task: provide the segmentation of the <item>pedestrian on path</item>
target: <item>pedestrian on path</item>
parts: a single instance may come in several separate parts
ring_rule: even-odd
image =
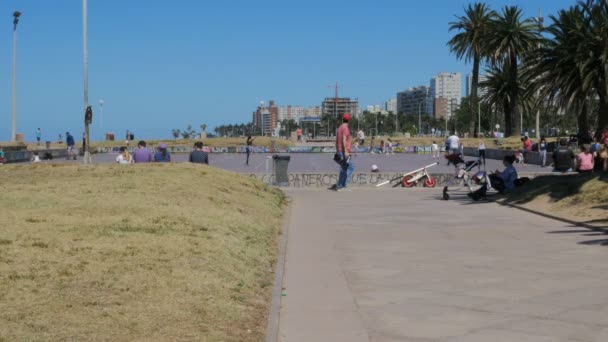
[[[478,152],[479,164],[480,168],[482,163],[483,163],[485,169],[486,163],[486,148],[485,141],[482,137],[479,141]]]
[[[347,181],[354,170],[354,166],[351,160],[352,137],[348,125],[350,118],[350,114],[346,113],[343,116],[343,122],[338,129],[336,135],[336,154],[333,159],[340,165],[340,172],[338,182],[333,186],[330,189],[338,191],[344,190],[346,187]]]
[[[248,167],[249,163],[250,155],[252,147],[253,141],[256,139],[254,138],[253,138],[251,134],[249,135],[248,136],[246,142],[246,164]]]
[[[39,128],[37,128],[36,133],[37,145],[40,146],[41,142],[41,129]]]

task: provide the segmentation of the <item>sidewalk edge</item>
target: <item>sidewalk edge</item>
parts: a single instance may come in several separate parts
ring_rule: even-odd
[[[265,340],[267,342],[277,342],[279,337],[280,310],[281,306],[283,284],[284,276],[289,228],[292,206],[291,200],[290,198],[284,211],[285,215],[281,227],[281,239],[279,243],[279,250],[275,273],[274,285],[273,289]]]

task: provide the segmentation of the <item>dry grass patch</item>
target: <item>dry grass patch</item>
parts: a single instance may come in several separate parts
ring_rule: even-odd
[[[608,175],[604,174],[586,175],[572,174],[574,175],[562,175],[540,176],[536,177],[530,182],[509,195],[504,202],[522,205],[543,212],[577,221],[604,226],[608,226]]]
[[[114,341],[261,341],[264,337],[276,252],[276,243],[284,198],[282,193],[254,180],[205,166],[185,164],[154,164],[150,165],[100,165],[89,167],[68,165],[7,166],[0,168],[0,207],[3,213],[0,217],[0,341],[30,340],[73,341],[95,340]]]

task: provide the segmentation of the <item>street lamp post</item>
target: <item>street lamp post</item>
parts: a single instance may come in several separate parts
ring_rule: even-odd
[[[11,141],[14,142],[16,141],[16,85],[17,51],[17,26],[19,22],[19,19],[22,13],[16,10],[13,14],[14,19],[13,22],[13,59],[12,82],[12,130]]]

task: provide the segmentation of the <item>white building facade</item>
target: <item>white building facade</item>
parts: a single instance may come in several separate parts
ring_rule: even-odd
[[[456,110],[460,107],[462,95],[462,82],[460,73],[452,73],[442,72],[433,77],[432,77],[430,85],[431,91],[431,97],[433,100],[438,99],[445,99],[447,102],[447,106],[443,109],[444,113],[435,113],[435,116],[450,118]]]

